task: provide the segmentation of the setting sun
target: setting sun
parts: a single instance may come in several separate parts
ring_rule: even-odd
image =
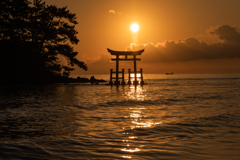
[[[133,32],[137,32],[139,29],[139,28],[138,24],[135,23],[131,25],[131,29]]]

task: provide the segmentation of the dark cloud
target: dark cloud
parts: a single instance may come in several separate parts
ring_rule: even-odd
[[[228,25],[224,25],[214,29],[209,33],[212,35],[217,35],[222,42],[209,44],[203,41],[200,41],[194,38],[189,38],[182,41],[174,42],[176,41],[167,41],[163,43],[159,43],[155,45],[153,43],[141,44],[140,45],[136,44],[131,44],[126,50],[137,50],[145,48],[145,52],[142,54],[141,58],[143,62],[174,62],[189,61],[203,59],[208,59],[231,58],[240,58],[240,34],[236,28]]]
[[[211,31],[210,34],[214,35],[214,34],[218,36],[219,38],[220,39],[225,41],[223,42],[236,43],[240,43],[240,34],[235,27],[232,27],[228,25],[224,25],[220,27],[219,26],[216,30],[215,28],[214,31]]]

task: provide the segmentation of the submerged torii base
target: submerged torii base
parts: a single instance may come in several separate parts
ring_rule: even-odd
[[[112,85],[121,85],[119,84],[125,85],[124,76],[124,69],[121,70],[123,71],[119,71],[119,61],[133,61],[134,63],[134,70],[133,72],[129,69],[128,68],[129,79],[127,84],[131,85],[131,79],[132,77],[130,76],[132,72],[133,74],[134,72],[134,79],[133,83],[134,85],[138,85],[139,83],[137,80],[137,73],[140,73],[140,77],[138,78],[141,78],[140,84],[142,85],[144,84],[142,70],[141,68],[140,71],[137,71],[136,61],[142,59],[137,59],[136,57],[137,55],[141,55],[144,50],[144,49],[137,51],[115,51],[110,49],[106,49],[113,55],[117,57],[114,59],[110,59],[116,61],[116,71],[113,71],[113,69],[110,70],[110,80],[109,84]],[[111,74],[116,73],[116,77],[111,76],[113,75]],[[125,58],[119,58],[119,56],[125,56]],[[119,73],[122,73],[122,77],[119,77]],[[120,83],[119,79],[122,79],[122,82]],[[128,58],[128,56],[132,56],[132,58]],[[115,79],[117,80],[113,82],[113,79]]]

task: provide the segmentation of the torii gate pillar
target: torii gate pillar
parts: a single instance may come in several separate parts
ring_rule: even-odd
[[[130,82],[131,77],[130,74],[133,73],[134,73],[134,79],[133,84],[136,85],[138,84],[137,77],[137,73],[141,73],[140,77],[141,79],[141,84],[144,84],[142,73],[142,69],[139,71],[137,71],[137,67],[136,62],[137,60],[141,60],[142,59],[137,59],[136,55],[141,55],[144,50],[144,49],[137,51],[116,51],[108,49],[107,49],[111,54],[116,56],[116,58],[111,60],[117,61],[116,62],[116,72],[113,72],[113,68],[112,70],[111,68],[110,76],[110,80],[109,84],[113,85],[120,85],[120,83],[119,79],[121,79],[122,78],[122,82],[123,86],[125,84],[124,77],[124,69],[122,69],[122,72],[119,72],[119,61],[134,61],[134,72],[131,72],[129,68],[129,79],[128,84],[131,84],[131,80]],[[112,74],[115,73],[116,73],[116,77],[112,77]],[[123,77],[119,78],[119,73],[122,73],[122,76]],[[126,57],[124,58],[120,58],[118,57],[122,55]],[[116,79],[117,80],[113,83],[112,79]],[[128,56],[133,56],[132,58],[128,58]]]

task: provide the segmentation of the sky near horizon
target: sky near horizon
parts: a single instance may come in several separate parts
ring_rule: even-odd
[[[79,24],[76,27],[80,41],[78,45],[74,46],[75,50],[79,52],[77,58],[87,63],[89,69],[86,71],[76,68],[71,75],[77,75],[90,74],[94,75],[99,74],[108,74],[110,69],[115,69],[115,61],[111,63],[111,57],[109,52],[107,52],[107,48],[115,50],[134,50],[145,49],[140,58],[142,60],[137,62],[138,68],[143,68],[143,73],[164,73],[168,72],[181,73],[197,73],[240,72],[240,22],[239,18],[240,14],[240,0],[140,0],[46,0],[47,4],[62,7],[66,6],[73,13],[77,14]],[[120,68],[133,68],[133,62],[120,62]],[[139,26],[139,32],[133,32],[129,29],[132,23],[137,23]]]

